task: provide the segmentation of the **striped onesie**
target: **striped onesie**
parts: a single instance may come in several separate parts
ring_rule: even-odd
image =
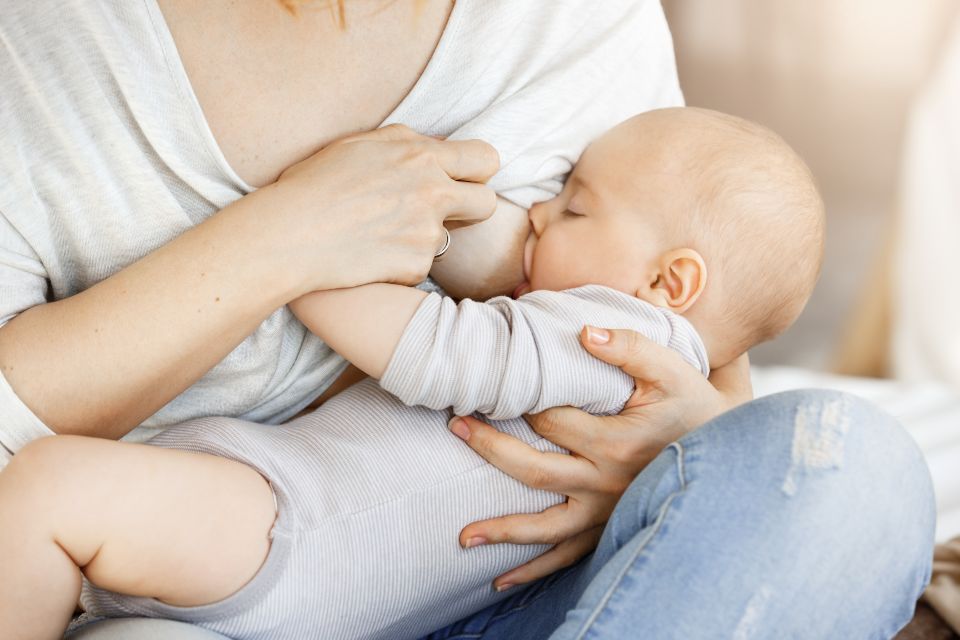
[[[563,451],[534,433],[520,415],[562,405],[578,406],[594,414],[618,413],[633,391],[633,381],[621,371],[590,356],[578,342],[583,324],[636,330],[679,353],[706,376],[709,370],[705,346],[692,326],[680,316],[608,288],[592,285],[562,292],[536,291],[514,300],[502,296],[483,303],[466,300],[458,304],[435,293],[425,298],[407,327],[380,382],[367,379],[332,398],[316,411],[278,427],[221,417],[195,419],[170,428],[148,442],[153,445],[209,453],[243,462],[261,472],[272,484],[278,503],[278,516],[271,532],[272,545],[263,567],[245,587],[223,601],[199,607],[175,607],[147,598],[122,596],[84,584],[82,603],[91,615],[162,617],[190,622],[236,639],[369,638],[394,640],[419,637],[506,597],[490,588],[493,577],[546,551],[544,545],[493,545],[464,550],[458,544],[459,531],[470,522],[511,513],[538,512],[563,500],[562,496],[525,487],[486,462],[446,429],[450,416],[474,414],[541,451]]]

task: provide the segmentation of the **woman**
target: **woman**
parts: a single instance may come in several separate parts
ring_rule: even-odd
[[[196,415],[226,414],[269,423],[281,422],[313,403],[344,365],[292,319],[284,304],[312,291],[377,281],[418,282],[430,268],[448,220],[500,224],[523,217],[526,206],[554,192],[589,138],[635,112],[681,102],[667,28],[656,2],[555,3],[434,0],[348,3],[344,15],[300,8],[293,16],[271,3],[161,1],[98,3],[30,3],[7,13],[2,22],[3,112],[0,260],[3,282],[0,337],[0,439],[10,452],[49,432],[135,438]],[[796,394],[758,401],[726,414],[657,457],[660,448],[749,395],[745,363],[715,375],[718,391],[636,336],[612,332],[607,341],[587,348],[638,378],[637,403],[621,416],[601,419],[562,409],[532,419],[540,432],[579,455],[561,459],[542,457],[473,421],[466,442],[510,475],[571,497],[564,508],[470,525],[463,534],[464,543],[557,543],[549,553],[497,579],[499,588],[526,584],[576,562],[595,545],[615,504],[619,503],[595,555],[440,633],[436,637],[605,637],[798,633],[888,634],[905,622],[925,577],[930,533],[930,495],[921,460],[895,424],[854,399],[828,394]],[[515,247],[471,259],[486,277],[431,271],[453,293],[484,295],[513,279],[498,267]],[[834,599],[871,566],[885,574],[853,607],[836,607]],[[336,138],[398,121],[441,141],[390,128],[320,149]],[[866,557],[893,533],[912,542],[881,561]],[[867,425],[877,431],[883,468],[865,454]],[[454,231],[451,251],[469,252],[471,229]],[[489,139],[500,155],[500,171],[486,187],[478,186],[497,169],[495,153],[470,138]],[[911,520],[898,529],[891,511]]]

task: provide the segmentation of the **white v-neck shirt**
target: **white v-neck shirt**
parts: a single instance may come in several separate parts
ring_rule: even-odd
[[[119,271],[252,190],[229,165],[210,131],[156,0],[37,0],[8,4],[0,21],[0,326],[31,306],[72,296]],[[487,140],[499,150],[503,167],[490,184],[504,197],[524,207],[554,195],[588,141],[636,112],[682,104],[669,31],[659,1],[647,0],[457,0],[438,45],[420,80],[383,124],[400,122],[424,134]],[[302,409],[341,373],[345,363],[283,307],[269,316],[258,329],[196,383],[143,423],[128,438],[140,440],[171,424],[200,416],[225,415],[271,424],[284,421]],[[0,461],[32,439],[51,433],[0,376]]]

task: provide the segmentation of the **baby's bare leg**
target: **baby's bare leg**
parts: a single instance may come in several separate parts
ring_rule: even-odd
[[[0,639],[61,638],[79,597],[82,573],[97,586],[120,593],[157,598],[169,604],[191,606],[219,601],[237,591],[255,575],[269,551],[268,534],[276,516],[270,485],[254,470],[240,463],[213,456],[77,436],[57,436],[39,440],[20,451],[0,474]]]

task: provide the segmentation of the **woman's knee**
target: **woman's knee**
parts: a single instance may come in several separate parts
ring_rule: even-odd
[[[932,486],[925,460],[914,440],[897,420],[870,402],[852,394],[829,390],[806,389],[785,392],[759,398],[720,416],[680,442],[688,448],[696,448],[698,440],[709,441],[712,454],[743,462],[753,471],[764,470],[780,481],[780,491],[789,497],[813,486],[813,480],[834,478],[845,483],[854,477],[861,483],[875,482],[882,484],[894,476],[901,495],[911,494],[916,505],[932,508]]]
[[[758,507],[741,509],[755,526],[772,524],[801,548],[807,538],[811,544],[830,544],[850,561],[851,568],[884,573],[889,582],[897,582],[910,606],[929,578],[935,523],[935,505],[932,484],[926,462],[916,443],[897,420],[868,401],[850,394],[824,390],[798,390],[763,397],[719,417],[683,441],[689,476],[700,474],[719,486],[729,486],[734,492],[731,502],[750,500]],[[704,457],[703,464],[690,463],[699,455]]]
[[[665,558],[663,567],[695,563],[706,582],[728,584],[729,611],[750,611],[750,593],[782,594],[766,603],[767,615],[810,632],[811,637],[854,637],[864,629],[879,629],[890,635],[911,617],[914,603],[929,578],[935,516],[932,487],[924,459],[912,439],[895,420],[865,400],[840,392],[804,390],[763,397],[720,416],[666,450],[633,484],[616,511],[608,538],[620,547],[642,537],[645,563]]]
[[[684,489],[689,480],[701,480],[698,491],[724,491],[722,501],[768,494],[815,509],[827,509],[827,504],[850,503],[850,509],[872,510],[881,519],[889,515],[880,502],[897,503],[922,527],[929,527],[932,532],[934,508],[932,486],[924,458],[912,438],[894,418],[862,398],[844,392],[811,389],[790,391],[759,398],[715,418],[663,452],[634,482],[625,495],[633,502],[645,503],[647,518],[668,495]],[[883,500],[876,500],[885,493],[893,493]]]

